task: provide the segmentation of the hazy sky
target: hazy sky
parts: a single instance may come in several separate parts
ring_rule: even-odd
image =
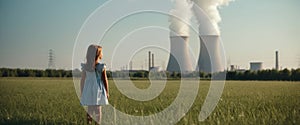
[[[52,48],[55,52],[55,64],[57,68],[71,69],[72,65],[72,61],[73,49],[78,32],[88,16],[97,8],[103,4],[106,0],[91,0],[87,1],[73,0],[0,0],[0,67],[25,68],[34,68],[40,69],[47,68],[48,64],[48,50]],[[222,20],[220,24],[221,30],[221,34],[226,52],[227,59],[230,64],[238,65],[242,68],[249,68],[249,61],[262,61],[264,68],[274,68],[274,60],[275,50],[279,50],[280,60],[280,67],[297,68],[300,64],[300,22],[300,15],[299,0],[237,0],[220,9]],[[139,60],[134,68],[141,68],[145,63],[147,57],[140,55],[135,55]],[[165,51],[164,54],[156,54],[157,60],[156,65],[161,65],[165,63],[163,55],[168,55]],[[146,20],[151,21],[157,19],[151,18]],[[164,25],[168,25],[167,20]],[[111,62],[107,59],[103,61]],[[85,45],[82,49],[86,50]],[[143,32],[147,32],[146,28]]]

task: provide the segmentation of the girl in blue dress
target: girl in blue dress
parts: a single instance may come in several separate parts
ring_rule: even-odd
[[[92,117],[95,113],[94,118],[99,124],[101,120],[101,106],[106,105],[108,105],[109,92],[108,83],[106,72],[106,65],[102,63],[99,63],[103,56],[102,51],[102,47],[97,45],[90,45],[88,48],[86,56],[86,63],[81,63],[82,69],[82,73],[80,85],[81,85],[81,96],[80,101],[81,105],[86,106],[88,106],[87,121],[88,124],[92,124]]]

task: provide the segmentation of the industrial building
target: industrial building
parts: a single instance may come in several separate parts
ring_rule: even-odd
[[[193,71],[197,70],[198,71],[209,73],[221,72],[225,70],[225,61],[223,57],[225,56],[222,52],[221,41],[219,33],[216,30],[214,26],[212,26],[208,18],[203,18],[206,17],[203,13],[199,13],[199,11],[194,11],[197,16],[195,17],[202,17],[197,19],[199,23],[200,24],[198,29],[199,31],[200,52],[199,54],[198,61],[195,68],[192,65],[190,55],[188,47],[189,40],[189,36],[177,36],[171,33],[170,32],[171,49],[168,66],[167,67],[167,71],[186,72]],[[195,9],[194,7],[193,5],[193,9]]]
[[[262,66],[263,63],[261,62],[250,62],[250,70],[253,71],[258,71],[263,69]]]
[[[161,68],[159,66],[155,66],[154,63],[155,62],[154,58],[154,54],[151,54],[151,51],[148,52],[149,56],[148,54],[149,58],[149,67],[148,65],[149,72],[152,71],[157,72],[161,71]]]

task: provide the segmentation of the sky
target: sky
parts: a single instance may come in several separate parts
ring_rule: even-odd
[[[0,0],[0,67],[44,69],[48,67],[48,55],[49,49],[54,49],[55,62],[56,68],[63,69],[72,69],[73,54],[77,58],[84,60],[84,56],[87,46],[82,46],[76,41],[80,30],[88,18],[98,8],[105,5],[106,0],[91,0],[87,1],[73,0]],[[254,61],[258,61],[263,62],[263,68],[274,68],[275,58],[275,51],[279,50],[279,65],[283,68],[296,68],[300,67],[300,34],[300,15],[299,0],[236,0],[228,5],[219,9],[222,21],[219,25],[221,30],[221,34],[228,64],[237,65],[241,68],[249,69],[249,62]],[[125,68],[121,61],[126,60],[126,56],[114,57],[108,56],[120,52],[124,49],[136,48],[135,55],[129,55],[134,61],[134,69],[146,68],[147,60],[147,51],[152,49],[155,54],[156,61],[155,65],[166,66],[168,53],[163,49],[169,47],[168,34],[168,16],[163,14],[147,13],[142,13],[131,16],[121,21],[117,24],[101,39],[106,42],[101,43],[104,48],[104,61],[113,69]],[[171,9],[172,4],[165,1],[158,5],[159,8]],[[131,42],[129,47],[125,42],[115,42],[120,40],[127,41],[134,41],[134,39],[146,39],[142,42]],[[100,18],[98,24],[106,24],[111,17],[108,16],[104,18]],[[138,29],[139,25],[156,25],[161,27],[149,27]],[[112,14],[119,13],[117,8],[112,11],[107,11],[101,13]],[[151,48],[151,44],[160,44],[163,48]],[[85,33],[95,34],[102,34],[97,30],[93,30]],[[120,63],[115,66],[110,66],[113,59]],[[113,7],[123,9],[124,4],[117,4]],[[192,42],[196,40],[191,38],[191,45],[197,45],[200,43]],[[141,45],[148,45],[148,48],[138,49]],[[72,51],[77,47],[81,47],[80,51]],[[144,4],[140,6],[146,8],[151,5]],[[193,52],[198,53],[198,47]],[[129,7],[132,0],[128,0]],[[96,38],[94,42],[99,43]],[[155,34],[158,30],[159,34]],[[121,35],[129,35],[125,37]],[[161,36],[168,36],[162,38]],[[133,21],[138,20],[138,22]]]

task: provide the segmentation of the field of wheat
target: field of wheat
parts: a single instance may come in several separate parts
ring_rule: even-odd
[[[215,109],[205,121],[201,122],[198,121],[198,116],[210,85],[209,81],[201,81],[199,85],[199,90],[195,101],[187,113],[176,124],[181,125],[204,124],[300,124],[300,82],[276,81],[226,81],[225,87],[223,93],[219,102]],[[64,78],[0,78],[0,124],[77,124],[85,124],[85,110],[80,104],[75,90],[74,84],[72,79]],[[110,96],[109,100],[110,104],[120,111],[130,115],[139,116],[146,116],[160,112],[170,105],[176,97],[180,86],[180,80],[172,80],[167,82],[165,87],[159,96],[149,101],[140,102],[129,98],[122,94],[116,87],[113,81],[109,80],[110,90]],[[133,83],[137,88],[144,89],[148,87],[151,83],[146,80],[134,80]],[[117,122],[110,122],[109,124],[113,124]]]

